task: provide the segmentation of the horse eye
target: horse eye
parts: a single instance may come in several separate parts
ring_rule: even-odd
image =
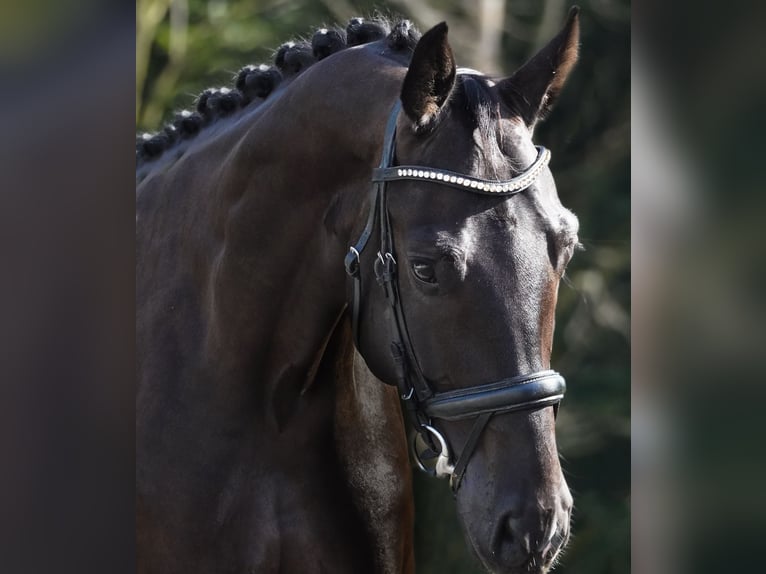
[[[432,265],[429,263],[421,261],[415,261],[412,265],[413,273],[417,279],[423,282],[432,284],[436,282],[436,278],[435,271]]]

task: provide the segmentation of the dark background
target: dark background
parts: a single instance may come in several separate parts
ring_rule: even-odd
[[[630,348],[630,5],[624,0],[586,0],[581,3],[581,58],[551,116],[536,130],[535,139],[553,151],[552,165],[562,202],[580,217],[583,251],[576,254],[560,292],[553,366],[567,377],[569,390],[560,413],[557,431],[564,471],[575,498],[573,539],[557,571],[566,574],[622,574],[630,570]],[[247,63],[270,63],[274,50],[283,42],[300,37],[310,38],[316,28],[337,23],[344,25],[351,16],[400,15],[413,20],[422,31],[446,19],[458,64],[491,73],[510,74],[558,31],[572,2],[561,0],[449,0],[374,2],[342,0],[137,0],[136,63],[136,129],[155,131],[177,110],[192,107],[195,95],[207,87],[230,86],[237,70]],[[416,472],[416,542],[419,574],[482,573],[462,538],[447,483],[430,480]]]

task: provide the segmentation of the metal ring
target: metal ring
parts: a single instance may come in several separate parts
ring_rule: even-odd
[[[418,468],[423,472],[431,476],[435,476],[435,472],[426,468],[422,462],[418,454],[416,440],[417,442],[418,433],[416,432],[413,439],[412,448],[413,457]]]
[[[420,436],[418,432],[415,432],[413,438],[412,445],[412,449],[413,457],[418,468],[423,472],[430,476],[435,477],[436,475],[435,470],[427,468],[423,463],[418,453],[417,442],[418,437]]]
[[[450,452],[445,439],[434,427],[424,424],[420,426],[427,430],[439,442],[440,452],[437,456],[436,464],[433,469],[426,468],[419,456],[416,443],[418,434],[416,433],[413,443],[413,456],[419,469],[431,476],[440,478],[447,477],[451,477],[454,472],[455,466],[449,462]]]

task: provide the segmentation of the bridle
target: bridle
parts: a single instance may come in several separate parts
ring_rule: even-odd
[[[413,348],[401,302],[392,233],[387,205],[386,182],[405,180],[419,180],[442,184],[478,194],[509,196],[523,191],[535,181],[550,160],[550,151],[537,145],[538,157],[524,172],[507,181],[488,181],[449,171],[419,166],[392,166],[395,147],[396,123],[402,105],[398,100],[388,118],[380,167],[373,171],[370,207],[365,227],[356,243],[350,248],[345,260],[346,273],[353,279],[352,324],[355,343],[359,350],[359,316],[361,300],[361,256],[376,225],[380,231],[380,246],[374,264],[374,272],[392,309],[393,339],[391,343],[391,355],[396,374],[396,384],[407,415],[413,427],[426,446],[422,451],[413,443],[413,454],[419,467],[433,476],[449,477],[453,492],[457,492],[472,454],[484,429],[493,415],[540,408],[553,405],[555,413],[566,389],[564,378],[553,370],[547,370],[516,376],[498,381],[445,392],[435,392],[423,374]],[[451,462],[450,449],[444,437],[433,425],[433,418],[450,421],[477,418],[456,463]],[[423,458],[436,459],[433,470],[428,470],[422,462]]]

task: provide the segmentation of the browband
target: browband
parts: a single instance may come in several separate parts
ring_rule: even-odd
[[[463,190],[486,195],[509,195],[517,193],[529,187],[549,163],[551,155],[549,150],[542,146],[535,146],[538,152],[536,160],[522,174],[506,181],[494,181],[471,177],[463,174],[434,168],[426,168],[419,166],[406,165],[373,169],[372,182],[382,182],[402,180],[418,180],[431,181]]]

